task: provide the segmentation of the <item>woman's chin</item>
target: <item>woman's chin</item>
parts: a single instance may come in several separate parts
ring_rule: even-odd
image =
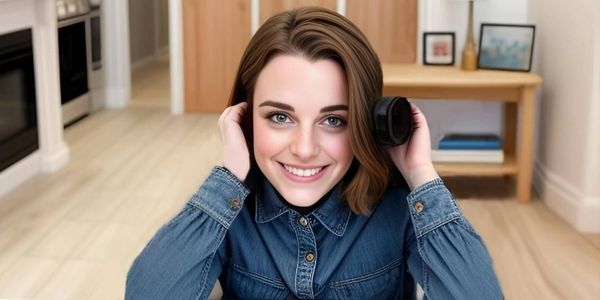
[[[300,207],[307,207],[312,205],[316,203],[322,197],[328,192],[326,191],[321,192],[309,191],[296,191],[291,190],[287,191],[278,191],[280,194],[289,204]]]

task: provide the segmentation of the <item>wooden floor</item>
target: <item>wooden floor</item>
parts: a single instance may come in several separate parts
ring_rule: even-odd
[[[71,162],[57,173],[36,176],[0,200],[0,299],[122,299],[126,273],[132,261],[156,230],[182,207],[188,198],[202,182],[212,167],[221,162],[220,142],[217,131],[217,114],[169,115],[166,84],[152,84],[146,76],[167,80],[168,73],[159,76],[151,72],[134,72],[134,100],[128,109],[98,112],[66,130],[65,137],[71,151]],[[457,178],[445,180],[460,202],[461,207],[488,245],[507,299],[597,299],[600,294],[600,235],[580,235],[536,200],[526,205],[517,203],[512,194],[514,187],[511,181],[498,178],[479,179]],[[166,72],[164,67],[152,66],[153,72]],[[144,103],[142,95],[150,95],[151,101]]]

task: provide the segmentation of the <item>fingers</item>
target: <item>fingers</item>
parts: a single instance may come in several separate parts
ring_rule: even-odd
[[[413,121],[416,128],[423,127],[427,127],[427,121],[425,116],[422,112],[415,104],[411,103],[410,103],[413,114]]]
[[[244,115],[247,110],[248,103],[246,102],[241,102],[231,108],[230,113],[230,118],[234,121],[238,123],[241,123],[241,121]]]
[[[246,102],[242,102],[235,105],[227,107],[220,116],[218,120],[218,123],[221,128],[227,121],[227,120],[231,120],[237,123],[240,123],[244,115],[247,110],[248,103]]]

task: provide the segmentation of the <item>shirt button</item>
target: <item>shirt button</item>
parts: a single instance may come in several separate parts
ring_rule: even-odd
[[[313,261],[315,257],[314,254],[310,253],[307,253],[305,257],[306,261],[311,262]]]
[[[420,202],[416,202],[414,206],[414,208],[418,214],[419,213],[422,212],[424,208],[424,205]]]
[[[240,200],[236,198],[231,198],[229,202],[230,202],[230,203],[233,207],[238,208],[240,205]]]
[[[301,217],[299,220],[299,222],[301,225],[306,227],[308,225],[308,221],[305,217]]]

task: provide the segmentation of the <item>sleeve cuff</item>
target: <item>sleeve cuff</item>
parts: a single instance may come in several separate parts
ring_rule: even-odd
[[[417,238],[455,219],[462,217],[462,213],[456,202],[451,194],[445,186],[441,178],[437,178],[420,186],[410,193],[407,197],[408,204],[415,231]]]
[[[224,167],[220,166],[215,166],[206,180],[199,189],[187,203],[201,209],[228,229],[235,218],[242,208],[246,197],[250,194],[250,190],[234,175]]]

